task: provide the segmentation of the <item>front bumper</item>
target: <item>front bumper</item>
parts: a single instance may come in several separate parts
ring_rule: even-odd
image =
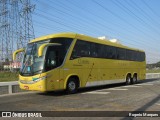
[[[19,85],[21,89],[25,90],[40,91],[45,92],[46,90],[46,78],[44,77],[42,78],[41,78],[34,80],[21,80],[20,78],[19,83]]]

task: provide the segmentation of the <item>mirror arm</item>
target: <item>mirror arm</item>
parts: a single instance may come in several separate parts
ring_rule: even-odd
[[[42,44],[38,49],[38,57],[41,57],[43,54],[44,48],[50,46],[60,46],[62,44],[56,43],[45,43],[47,44]]]
[[[13,52],[13,62],[16,58],[17,53],[18,53],[26,51],[24,50],[26,49],[23,48],[19,49]]]

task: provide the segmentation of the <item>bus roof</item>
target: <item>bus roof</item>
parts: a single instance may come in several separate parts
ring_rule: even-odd
[[[29,43],[36,42],[49,39],[53,38],[64,37],[71,38],[75,38],[83,40],[92,42],[102,44],[113,46],[117,47],[124,48],[132,50],[144,52],[145,51],[133,48],[128,47],[118,43],[114,43],[108,40],[104,40],[88,36],[81,34],[73,33],[65,32],[67,33],[62,33],[52,34],[44,36],[39,37],[34,39],[29,42]]]
[[[44,36],[39,37],[34,39],[30,41],[30,43],[33,42],[35,42],[48,39],[55,38],[62,37],[75,38],[76,34],[77,33],[58,33],[56,34],[51,34]]]

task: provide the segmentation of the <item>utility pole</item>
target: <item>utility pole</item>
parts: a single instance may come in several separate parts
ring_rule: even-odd
[[[31,4],[30,0],[20,0],[21,2],[22,7],[21,8],[21,14],[20,12],[21,18],[21,31],[22,29],[21,37],[19,43],[19,48],[23,48],[22,47],[24,48],[29,41],[30,40],[34,38],[35,38],[33,25],[32,20],[32,15],[31,15],[35,7],[35,5],[31,5]]]
[[[9,0],[0,0],[0,44],[1,42],[0,51],[0,56],[1,61],[9,61],[11,59],[12,49],[13,51],[12,45],[11,36],[10,32],[11,34],[11,30],[10,27],[11,29],[10,19],[11,21],[10,17],[10,13],[9,9],[10,9],[9,3],[10,5]]]
[[[35,5],[32,5],[30,1],[31,0],[0,0],[0,62],[11,61],[12,61],[12,54],[14,50],[21,48],[25,48],[29,40],[30,40],[36,37],[34,35],[34,30],[32,20],[32,13],[35,7]]]

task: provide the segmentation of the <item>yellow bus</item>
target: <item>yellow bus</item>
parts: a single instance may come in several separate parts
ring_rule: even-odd
[[[100,40],[100,39],[74,33],[61,33],[57,34],[53,34],[37,38],[29,42],[26,49],[19,49],[13,53],[13,59],[16,59],[16,54],[20,52],[24,52],[24,56],[22,62],[22,66],[20,70],[19,79],[19,84],[21,89],[42,91],[46,91],[65,90],[69,93],[75,93],[78,88],[108,84],[120,82],[126,82],[126,84],[133,84],[137,82],[137,80],[141,80],[145,79],[146,68],[145,53],[144,51],[138,49],[130,48],[126,46],[116,43],[111,42],[107,40]]]

